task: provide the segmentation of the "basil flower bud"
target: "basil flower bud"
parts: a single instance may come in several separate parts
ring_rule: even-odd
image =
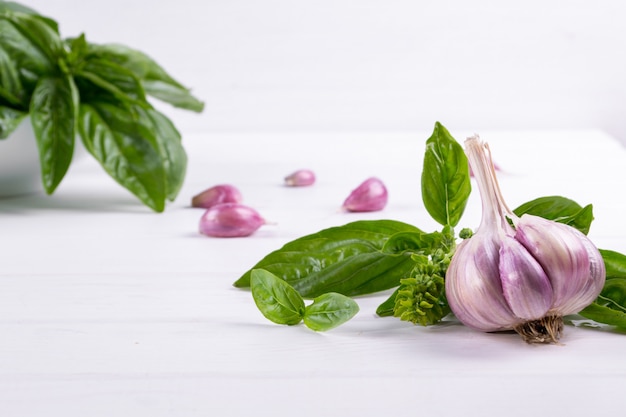
[[[479,228],[473,236],[459,244],[446,273],[446,295],[451,310],[462,323],[475,329],[487,332],[515,329],[528,343],[557,343],[561,335],[564,315],[577,313],[596,299],[603,287],[606,273],[603,260],[598,250],[586,236],[571,226],[527,214],[517,217],[507,206],[500,191],[488,145],[475,136],[465,140],[466,152],[480,192],[483,211]]]

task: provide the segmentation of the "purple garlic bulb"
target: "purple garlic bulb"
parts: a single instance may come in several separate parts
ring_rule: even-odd
[[[486,332],[515,329],[528,343],[557,343],[562,333],[564,315],[575,314],[594,301],[602,289],[605,281],[605,267],[600,252],[583,233],[567,225],[527,214],[517,217],[507,206],[501,194],[488,145],[475,135],[465,141],[466,152],[477,181],[483,208],[481,222],[475,234],[459,244],[448,268],[445,280],[446,297],[452,311],[461,322],[470,327]]]
[[[209,208],[215,205],[225,203],[242,203],[242,196],[239,190],[234,186],[227,184],[222,184],[211,187],[196,195],[192,199],[192,207]]]
[[[205,211],[200,220],[199,227],[200,233],[213,237],[242,237],[249,236],[266,223],[257,211],[250,207],[241,204],[233,203],[223,203],[211,207]]]
[[[350,193],[344,202],[342,208],[351,212],[368,212],[381,210],[386,206],[388,198],[388,192],[383,182],[377,178],[371,177],[366,180]]]
[[[315,184],[316,177],[314,172],[310,170],[306,169],[302,169],[294,172],[284,178],[285,185],[297,187],[298,186],[307,186]]]

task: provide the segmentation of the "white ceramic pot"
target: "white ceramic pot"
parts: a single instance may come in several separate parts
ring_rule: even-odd
[[[0,197],[12,196],[34,192],[43,191],[43,187],[41,181],[41,172],[37,146],[33,130],[29,118],[25,118],[15,131],[7,139],[0,139]]]

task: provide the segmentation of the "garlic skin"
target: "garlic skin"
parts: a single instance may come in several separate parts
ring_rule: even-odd
[[[506,205],[500,191],[488,145],[475,136],[465,140],[466,152],[477,181],[483,209],[480,225],[475,234],[459,244],[446,273],[446,296],[451,310],[462,323],[477,330],[488,332],[504,330],[516,330],[528,343],[558,343],[563,327],[562,316],[577,313],[596,299],[605,283],[605,267],[600,252],[583,233],[570,226],[527,214],[517,217]]]
[[[233,203],[223,203],[211,207],[205,211],[200,220],[199,225],[199,233],[213,237],[242,237],[249,236],[266,223],[259,213],[252,208],[241,204]]]
[[[380,211],[386,206],[388,198],[388,192],[383,182],[379,179],[374,177],[370,177],[353,190],[343,203],[342,208],[347,211],[354,212],[363,212]]]
[[[198,194],[192,197],[192,207],[201,208],[209,208],[215,205],[225,203],[241,203],[243,199],[240,191],[235,186],[228,184],[221,184],[209,188]]]
[[[285,184],[287,186],[295,187],[302,186],[309,186],[314,184],[316,180],[315,172],[307,169],[302,169],[294,172],[284,178]]]

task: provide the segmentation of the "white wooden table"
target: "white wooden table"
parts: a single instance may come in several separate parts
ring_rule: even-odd
[[[76,161],[54,197],[39,194],[0,199],[0,416],[44,416],[339,416],[426,415],[430,416],[487,415],[618,415],[623,411],[626,382],[626,333],[610,329],[567,326],[560,346],[528,346],[514,334],[482,334],[452,321],[426,329],[391,318],[375,317],[375,309],[389,294],[357,298],[361,311],[352,321],[327,333],[314,333],[303,326],[289,327],[272,324],[258,312],[248,291],[233,288],[232,283],[265,254],[301,235],[360,219],[392,219],[406,221],[426,230],[439,229],[426,213],[420,198],[420,176],[424,144],[430,132],[187,134],[184,139],[190,158],[187,180],[179,198],[162,214],[151,213],[108,177],[90,157]],[[497,163],[503,168],[500,184],[511,208],[538,196],[560,194],[584,204],[593,203],[595,216],[590,235],[598,247],[626,252],[626,180],[624,148],[603,132],[592,131],[479,132],[491,145]],[[256,208],[270,223],[249,238],[221,239],[199,236],[196,226],[203,210],[189,208],[191,196],[218,183],[233,183],[243,192],[245,203]],[[387,185],[391,197],[385,211],[366,214],[343,213],[338,209],[349,192],[368,176],[379,176]],[[319,180],[313,187],[289,188],[282,186],[283,177],[299,167],[315,170]],[[481,207],[475,190],[460,226],[476,228]],[[460,141],[471,132],[452,132]]]

